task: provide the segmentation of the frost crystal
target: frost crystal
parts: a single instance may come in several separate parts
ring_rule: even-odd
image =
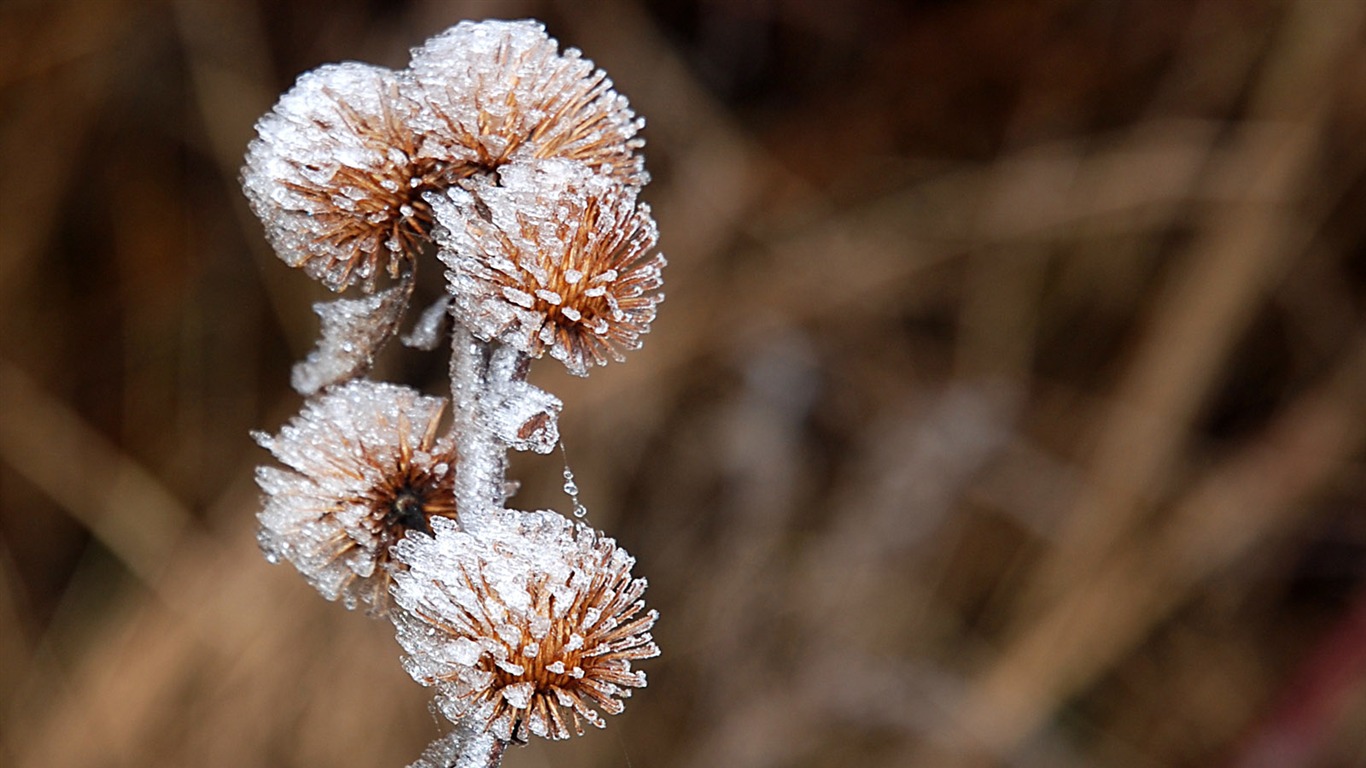
[[[566,158],[579,161],[637,188],[649,180],[637,151],[644,143],[636,135],[644,123],[630,109],[626,98],[616,92],[607,76],[572,47],[559,54],[558,45],[536,21],[463,22],[414,50],[410,68],[427,106],[417,123],[432,142],[424,150],[434,157],[462,158],[484,172],[497,169],[520,153],[535,158]]]
[[[656,313],[665,260],[661,253],[646,257],[657,241],[657,231],[647,204],[637,202],[635,192],[576,162],[556,160],[505,166],[500,173],[500,185],[478,179],[443,196],[428,195],[438,226],[433,230],[456,302],[456,317],[482,338],[500,341],[536,358],[547,352],[578,376],[586,375],[590,366],[622,359],[622,350],[637,348]]]
[[[525,381],[525,358],[502,351],[491,356],[487,372],[487,390],[482,397],[481,410],[485,427],[507,446],[520,451],[530,450],[543,454],[550,453],[559,442],[558,418],[563,406],[559,398]]]
[[[441,334],[444,327],[450,304],[449,297],[443,296],[423,311],[408,335],[401,338],[403,344],[411,348],[427,351],[435,350],[441,342],[442,338]]]
[[[318,346],[305,360],[294,367],[290,383],[299,394],[312,395],[327,387],[353,378],[366,372],[371,366],[374,356],[395,331],[411,292],[411,282],[405,283],[372,295],[353,300],[345,299],[315,304],[313,310],[321,318],[321,336]]]
[[[645,579],[631,579],[633,559],[608,538],[550,511],[525,513],[506,510],[487,513],[496,521],[478,537],[461,531],[451,520],[433,519],[431,535],[413,534],[397,544],[395,556],[409,566],[394,577],[394,598],[402,609],[394,614],[408,672],[419,682],[437,688],[437,705],[451,721],[471,723],[502,739],[524,739],[530,734],[558,740],[583,731],[583,722],[603,727],[600,711],[617,715],[632,689],[645,686],[645,673],[631,670],[631,662],[659,655],[650,633],[657,612],[644,610]]]
[[[306,404],[301,414],[284,427],[278,436],[256,435],[258,442],[290,469],[259,467],[256,480],[267,497],[260,518],[259,542],[269,559],[288,559],[320,593],[332,600],[341,599],[350,609],[363,602],[374,613],[382,613],[389,608],[388,590],[391,574],[390,547],[409,530],[427,531],[433,519],[455,516],[453,490],[455,451],[447,439],[437,437],[445,400],[422,395],[407,387],[361,380],[335,388]]]
[[[337,291],[358,283],[370,290],[380,269],[386,265],[391,276],[397,275],[402,261],[410,257],[429,222],[422,192],[448,185],[449,169],[438,158],[419,156],[419,139],[412,126],[420,105],[404,94],[404,76],[383,68],[353,62],[323,66],[302,77],[256,125],[258,138],[250,142],[242,182],[252,208],[265,225],[267,235],[280,258]]]
[[[488,409],[486,426],[501,440],[515,450],[547,454],[553,450],[559,439],[557,420],[563,403],[556,397],[526,382],[509,382],[504,389],[490,394],[487,404]]]

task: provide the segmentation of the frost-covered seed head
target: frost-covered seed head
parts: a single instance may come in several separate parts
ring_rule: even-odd
[[[573,161],[551,160],[511,164],[500,171],[498,185],[487,179],[473,180],[443,196],[428,195],[437,223],[434,233],[456,303],[456,316],[482,338],[498,340],[536,358],[547,352],[578,376],[586,375],[591,365],[623,359],[622,351],[638,348],[656,313],[665,259],[661,254],[649,255],[657,241],[657,229],[647,204],[638,203],[634,191]]]
[[[557,44],[537,21],[464,21],[413,51],[411,71],[427,107],[416,123],[430,142],[425,151],[442,158],[461,158],[484,171],[496,170],[521,151],[534,158],[566,158],[581,161],[636,188],[649,181],[638,151],[644,142],[636,135],[642,126],[623,95],[618,94],[605,74],[572,48],[560,53]]]
[[[659,655],[650,633],[658,614],[644,609],[645,580],[630,577],[634,560],[612,541],[551,511],[525,513],[505,510],[489,512],[495,521],[479,537],[460,531],[452,521],[433,519],[432,535],[411,534],[396,546],[396,556],[409,567],[395,576],[393,591],[400,610],[394,612],[399,641],[407,653],[404,665],[416,680],[437,689],[437,705],[450,720],[481,727],[498,738],[524,740],[528,734],[560,740],[583,732],[583,722],[603,727],[601,712],[618,714],[632,689],[645,686],[645,673],[631,670],[631,662]]]
[[[432,519],[455,517],[454,484],[456,452],[448,440],[436,437],[446,401],[422,395],[407,387],[360,380],[332,389],[305,404],[303,411],[275,436],[257,434],[257,441],[290,469],[259,467],[256,480],[266,495],[259,534],[260,545],[271,560],[287,559],[329,600],[341,599],[350,609],[364,603],[373,614],[382,614],[390,608],[389,587],[392,569],[390,547],[409,531],[429,531]]]
[[[255,126],[259,136],[250,143],[243,173],[243,186],[252,208],[265,225],[267,235],[281,259],[338,292],[356,283],[372,290],[378,272],[386,267],[392,277],[411,256],[429,225],[429,214],[421,194],[449,184],[452,170],[437,158],[420,155],[420,140],[412,125],[420,105],[404,93],[406,76],[380,67],[353,62],[323,66],[304,75]]]

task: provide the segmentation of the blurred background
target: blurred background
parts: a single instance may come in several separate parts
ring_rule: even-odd
[[[320,287],[274,258],[237,185],[251,126],[303,70],[347,58],[402,68],[409,48],[464,18],[533,16],[606,69],[648,124],[645,133],[669,296],[642,351],[581,381],[543,364],[536,381],[565,399],[562,434],[590,519],[636,555],[661,618],[649,684],[602,733],[512,750],[505,766],[1339,766],[1366,765],[1366,5],[1352,0],[809,0],[411,1],[309,0],[5,0],[0,22],[0,766],[406,766],[438,732],[424,691],[402,671],[390,628],[320,599],[290,568],[268,566],[254,544],[253,429],[275,430],[299,408],[287,371],[314,343]],[[568,509],[559,455],[516,463],[520,505]],[[377,375],[440,391],[445,363],[437,356],[395,349]]]

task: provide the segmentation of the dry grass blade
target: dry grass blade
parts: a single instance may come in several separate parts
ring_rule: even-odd
[[[954,741],[948,752],[962,756],[980,749],[990,755],[1009,755],[1049,720],[1063,700],[1083,689],[1144,638],[1154,625],[1181,604],[1200,583],[1298,522],[1308,495],[1319,489],[1366,440],[1366,410],[1359,394],[1366,389],[1366,339],[1359,338],[1345,361],[1322,385],[1306,393],[1237,454],[1226,459],[1174,505],[1172,519],[1151,537],[1129,543],[1090,578],[1075,585],[1008,645],[968,691],[954,726]]]
[[[79,415],[44,391],[6,361],[0,360],[0,458],[60,504],[148,586],[158,585],[171,554],[192,531],[190,512],[151,474],[90,427]]]
[[[1332,83],[1338,63],[1355,40],[1361,21],[1360,9],[1339,3],[1329,15],[1315,2],[1294,5],[1277,52],[1266,65],[1266,75],[1252,107],[1253,123],[1246,125],[1224,163],[1211,168],[1216,184],[1228,173],[1243,181],[1244,199],[1214,209],[1179,272],[1159,298],[1128,370],[1104,418],[1088,481],[1066,519],[1056,547],[1042,566],[1024,611],[1045,603],[1067,584],[1105,560],[1118,540],[1159,503],[1188,437],[1191,422],[1224,365],[1224,356],[1247,326],[1279,274],[1299,255],[1306,232],[1291,206],[1305,199],[1328,115],[1329,103],[1302,83]]]

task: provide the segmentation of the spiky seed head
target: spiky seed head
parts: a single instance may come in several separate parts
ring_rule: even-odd
[[[410,69],[425,109],[417,118],[421,133],[430,138],[429,151],[440,157],[461,158],[484,172],[496,170],[520,153],[537,159],[560,158],[576,160],[638,189],[649,180],[639,150],[645,142],[637,134],[644,125],[604,73],[572,47],[560,53],[557,41],[549,37],[540,23],[531,20],[511,21],[465,21],[414,49]]]
[[[460,531],[450,520],[433,520],[432,535],[412,534],[397,545],[396,556],[408,566],[394,580],[398,640],[407,653],[404,666],[417,681],[437,689],[437,706],[451,721],[467,723],[502,739],[525,740],[530,735],[559,740],[583,733],[585,723],[603,727],[602,713],[618,714],[632,689],[645,686],[645,673],[633,670],[631,663],[660,653],[650,633],[658,614],[644,608],[645,580],[631,577],[634,560],[609,538],[553,512],[521,512],[502,510],[489,512],[493,523],[476,535]]]
[[[405,75],[377,66],[350,62],[322,66],[301,76],[296,83],[256,125],[257,137],[250,143],[242,176],[243,186],[254,213],[263,221],[268,237],[280,258],[337,292],[357,283],[369,292],[384,269],[395,277],[426,237],[430,217],[421,194],[449,184],[453,172],[446,162],[421,152],[422,139],[412,127],[420,105],[404,93],[412,88]]]
[[[361,604],[378,616],[390,608],[389,585],[393,569],[390,547],[410,531],[428,531],[434,518],[454,518],[455,449],[448,439],[437,437],[445,402],[403,386],[359,380],[331,389],[306,403],[301,413],[282,428],[278,435],[256,434],[257,441],[288,468],[269,466],[257,468],[257,482],[266,495],[257,538],[270,560],[288,560],[325,598],[343,601],[349,609]]]
[[[497,339],[535,358],[547,353],[577,375],[586,376],[591,366],[623,359],[623,351],[637,348],[656,315],[665,258],[651,252],[657,241],[657,229],[648,205],[637,201],[634,190],[573,161],[552,160],[510,164],[500,171],[498,181],[477,179],[444,195],[428,195],[437,223],[434,233],[456,303],[456,316],[483,339]]]

